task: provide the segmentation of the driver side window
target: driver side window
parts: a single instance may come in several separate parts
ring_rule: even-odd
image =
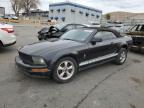
[[[93,37],[96,38],[101,38],[102,40],[103,33],[101,32],[97,32],[99,33],[95,33],[97,34]]]
[[[97,33],[94,37],[95,38],[100,38],[104,41],[112,39],[115,39],[116,37],[112,32],[106,31],[101,31]]]

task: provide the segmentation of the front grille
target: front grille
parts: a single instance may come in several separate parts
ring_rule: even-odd
[[[25,64],[33,64],[33,61],[31,56],[23,53],[19,52],[19,55],[22,60]]]

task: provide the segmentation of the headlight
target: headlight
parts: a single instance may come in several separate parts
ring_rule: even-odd
[[[39,65],[46,65],[45,60],[43,58],[39,57],[32,57],[33,63]]]

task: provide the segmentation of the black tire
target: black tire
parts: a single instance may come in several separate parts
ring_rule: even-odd
[[[55,68],[53,72],[52,76],[55,81],[59,83],[67,83],[71,81],[74,77],[78,70],[78,66],[77,63],[73,58],[69,57],[65,57],[57,61],[56,66],[53,68]],[[68,66],[67,69],[63,69],[61,67],[61,71],[60,71],[59,67],[60,67],[64,64],[66,63],[64,62],[69,62],[69,66],[72,62],[73,68],[70,70],[72,70],[70,74],[72,75],[68,76],[67,74],[68,70]],[[64,73],[66,74],[62,74],[64,75],[62,76],[59,75],[60,73],[61,72],[61,74]],[[65,77],[63,76],[68,77],[65,79],[64,79],[61,77]],[[62,67],[64,68],[66,66]]]
[[[39,41],[43,40],[42,39],[42,36],[40,34],[38,37]]]
[[[47,39],[47,36],[45,35],[39,35],[38,37],[39,41],[42,41]]]
[[[115,61],[114,62],[115,64],[120,65],[124,64],[127,58],[127,52],[128,52],[126,48],[121,48],[119,51],[118,55]]]
[[[3,47],[3,44],[0,40],[0,47]]]
[[[141,53],[144,54],[144,47],[141,47]]]

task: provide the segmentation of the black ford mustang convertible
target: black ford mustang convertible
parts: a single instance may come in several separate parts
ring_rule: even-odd
[[[24,72],[32,76],[52,76],[52,78],[56,81],[60,83],[65,83],[71,81],[78,71],[81,70],[85,69],[91,66],[95,66],[97,64],[106,63],[104,62],[112,61],[120,65],[124,63],[126,61],[128,49],[131,44],[132,44],[132,40],[131,37],[123,36],[122,36],[117,32],[113,30],[105,28],[83,28],[79,29],[75,29],[70,31],[66,33],[60,38],[54,41],[46,41],[27,45],[19,49],[18,54],[19,52],[19,56],[16,57],[16,64],[20,67],[25,70]]]

